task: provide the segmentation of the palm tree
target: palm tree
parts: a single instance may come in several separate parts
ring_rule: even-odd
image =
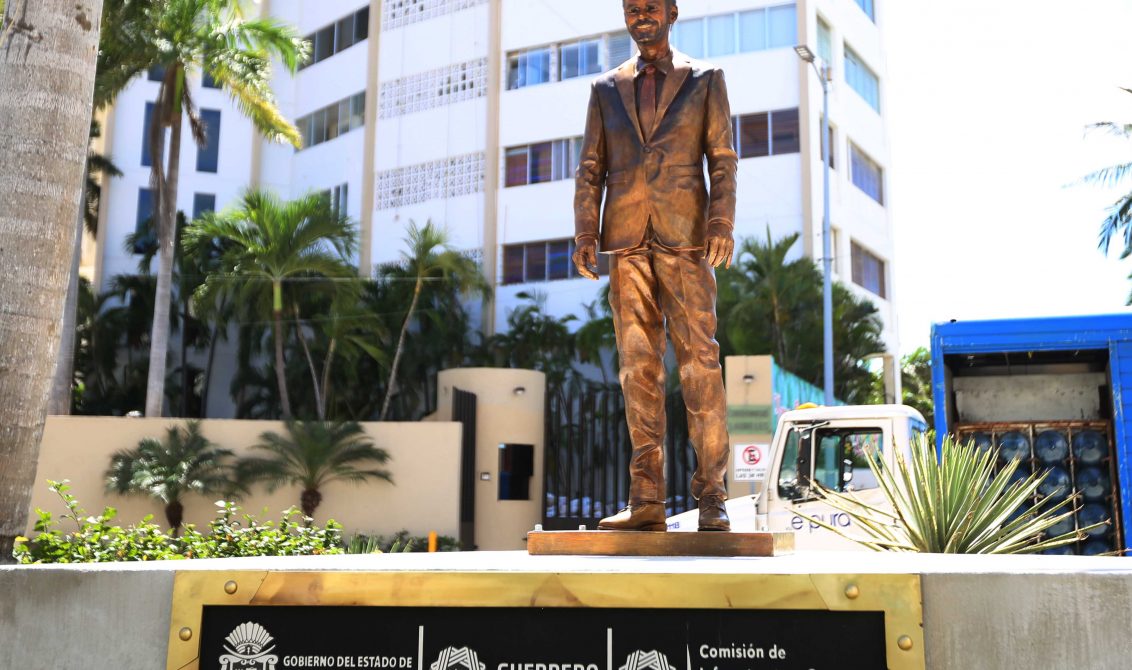
[[[101,197],[99,178],[104,179],[122,176],[122,172],[108,157],[88,149],[84,183],[72,250],[71,269],[61,328],[61,344],[53,384],[49,413],[59,415],[71,414],[75,357],[76,348],[75,344],[80,295],[80,270],[83,229],[93,237],[97,236],[98,220]],[[90,141],[101,137],[101,125],[93,119],[90,125]]]
[[[22,0],[0,11],[0,179],[0,209],[6,221],[0,228],[0,265],[5,273],[0,289],[0,387],[0,561],[10,560],[15,537],[24,531],[59,343],[56,333],[65,298],[69,263],[90,123],[102,0]]]
[[[164,441],[148,438],[141,441],[135,449],[119,451],[112,456],[110,467],[106,473],[106,487],[108,491],[124,495],[144,495],[162,502],[166,518],[174,534],[178,534],[183,518],[183,497],[190,492],[205,495],[220,493],[230,495],[235,491],[233,466],[225,462],[235,454],[230,450],[218,447],[202,435],[199,421],[189,421],[183,428],[174,426],[167,429]]]
[[[429,222],[422,228],[410,221],[406,242],[408,249],[402,253],[402,266],[389,271],[389,278],[413,280],[414,284],[412,297],[404,320],[401,327],[390,372],[385,398],[379,419],[384,421],[388,414],[391,400],[396,390],[396,379],[408,332],[413,322],[416,310],[426,281],[442,281],[451,283],[460,294],[476,292],[485,297],[490,294],[490,289],[476,263],[472,258],[449,247],[447,233]]]
[[[1101,224],[1099,239],[1099,249],[1107,255],[1113,237],[1119,233],[1123,239],[1122,259],[1132,255],[1132,190],[1120,196],[1110,209],[1109,214]],[[1104,186],[1117,186],[1132,174],[1132,162],[1126,162],[1097,170],[1083,177],[1083,181]],[[1089,128],[1104,131],[1124,139],[1132,139],[1132,123],[1110,122],[1093,123]],[[1126,303],[1132,306],[1132,293]],[[1132,95],[1132,88],[1121,88]]]
[[[238,479],[243,486],[263,481],[271,492],[283,485],[299,485],[302,490],[300,503],[304,515],[311,518],[323,499],[321,489],[335,481],[361,483],[373,479],[394,483],[389,470],[374,468],[366,469],[365,465],[381,466],[391,459],[387,451],[375,446],[358,422],[310,422],[288,421],[286,425],[287,437],[271,431],[262,433],[258,444],[252,448],[269,453],[263,458],[252,457],[241,459],[237,465]]]
[[[269,19],[247,19],[237,0],[155,0],[142,7],[127,2],[122,12],[132,19],[115,24],[110,40],[103,45],[111,65],[100,74],[100,98],[107,99],[139,74],[156,67],[164,71],[150,125],[149,136],[158,236],[158,277],[146,402],[146,416],[160,416],[163,404],[174,247],[174,232],[183,123],[187,120],[195,142],[205,146],[208,132],[199,115],[187,81],[190,74],[205,73],[230,94],[238,107],[266,139],[300,145],[299,131],[277,109],[270,87],[273,59],[278,59],[292,73],[309,52],[309,47],[291,28]],[[167,129],[169,137],[168,148],[165,141]],[[168,163],[164,162],[167,147]]]
[[[356,230],[347,217],[334,211],[324,196],[313,194],[286,203],[267,191],[253,189],[246,192],[236,208],[220,213],[209,213],[193,223],[185,232],[185,243],[191,254],[198,255],[202,247],[220,243],[223,249],[220,259],[220,272],[210,275],[198,290],[195,299],[203,303],[215,300],[216,292],[224,290],[234,278],[240,280],[242,299],[249,303],[269,297],[275,341],[275,371],[284,419],[293,417],[291,401],[287,391],[284,349],[284,282],[303,278],[330,279],[347,279],[356,276],[346,261],[354,252],[356,245]],[[270,294],[262,290],[270,285]],[[321,285],[333,285],[322,280]]]
[[[747,239],[741,240],[735,266],[717,271],[719,290],[717,308],[720,318],[719,338],[722,356],[737,354],[747,355],[772,354],[780,366],[819,386],[822,378],[821,307],[821,272],[811,258],[787,259],[799,235],[789,235],[777,241],[772,240],[768,229],[765,243]],[[849,402],[864,402],[871,391],[872,376],[862,361],[866,356],[883,351],[882,328],[876,307],[867,300],[859,297],[839,282],[833,285],[835,396]]]

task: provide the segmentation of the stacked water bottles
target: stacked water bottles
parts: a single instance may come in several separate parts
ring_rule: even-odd
[[[1114,515],[1116,502],[1108,427],[1103,425],[1067,425],[1047,426],[1034,424],[1028,425],[995,426],[982,429],[971,427],[961,433],[961,439],[972,441],[980,449],[998,448],[1000,463],[1015,460],[1021,461],[1013,478],[1020,481],[1032,473],[1049,473],[1038,489],[1038,495],[1059,502],[1075,492],[1079,497],[1079,508],[1076,514],[1063,520],[1048,530],[1048,536],[1056,536],[1103,522],[1107,524],[1089,530],[1084,541],[1044,552],[1051,554],[1070,554],[1097,555],[1113,551],[1118,545],[1118,527]]]

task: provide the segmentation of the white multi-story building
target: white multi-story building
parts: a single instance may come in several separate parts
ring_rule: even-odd
[[[261,141],[220,90],[204,89],[197,96],[210,124],[220,127],[218,145],[184,151],[179,206],[187,213],[230,203],[248,185],[268,186],[288,197],[324,190],[360,224],[362,243],[358,261],[364,271],[399,256],[409,221],[445,225],[453,246],[481,254],[487,276],[496,287],[496,302],[486,307],[485,329],[501,329],[519,291],[545,293],[550,312],[582,314],[583,305],[598,298],[600,284],[577,278],[570,262],[573,231],[573,172],[592,78],[633,55],[617,0],[262,0],[260,10],[295,25],[313,41],[314,59],[294,76],[279,74],[275,88],[282,110],[297,122],[306,145],[299,151]],[[822,89],[816,73],[794,53],[793,45],[806,44],[832,67],[830,113],[832,144],[831,216],[835,276],[879,307],[890,353],[898,350],[892,281],[893,237],[886,185],[889,161],[884,84],[883,0],[682,0],[672,40],[677,49],[720,65],[726,73],[739,155],[736,237],[802,236],[795,252],[820,260],[823,201],[821,142]],[[106,124],[109,152],[127,174],[108,183],[96,272],[103,286],[112,274],[132,271],[137,262],[120,242],[146,215],[149,174],[143,159],[145,113],[158,85],[142,79],[121,95]]]

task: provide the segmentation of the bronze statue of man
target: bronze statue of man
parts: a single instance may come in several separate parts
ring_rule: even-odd
[[[699,460],[690,490],[699,503],[699,530],[729,531],[724,482],[729,453],[725,400],[716,331],[714,268],[732,261],[737,155],[733,147],[732,122],[723,71],[670,49],[669,28],[678,18],[677,0],[622,0],[625,23],[641,54],[593,81],[577,176],[575,201],[576,249],[573,260],[581,275],[594,280],[598,248],[610,257],[610,298],[621,368],[620,374],[632,447],[629,508],[600,522],[598,529],[656,531],[666,530],[664,464],[666,327],[675,349],[692,442]],[[704,158],[711,187],[705,185]]]

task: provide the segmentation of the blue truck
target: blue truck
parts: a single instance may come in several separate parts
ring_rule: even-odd
[[[931,337],[933,394],[936,436],[953,434],[982,446],[997,447],[1004,458],[1020,458],[1024,472],[1050,472],[1041,492],[1061,497],[1075,492],[1081,500],[1077,514],[1059,532],[1105,520],[1109,523],[1078,543],[1060,550],[1065,553],[1093,554],[1117,551],[1127,554],[1132,533],[1132,494],[1122,495],[1122,490],[1132,487],[1132,313],[1108,315],[948,322],[933,325]]]

